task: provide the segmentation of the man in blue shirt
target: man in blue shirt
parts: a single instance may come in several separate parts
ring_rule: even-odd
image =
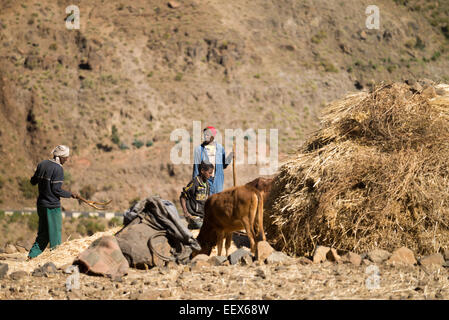
[[[30,181],[32,185],[38,184],[39,194],[37,201],[37,208],[39,219],[38,234],[34,243],[28,255],[28,259],[34,258],[42,253],[50,241],[51,250],[61,244],[62,215],[61,210],[60,197],[67,198],[73,198],[77,199],[78,195],[61,189],[64,179],[64,172],[62,166],[67,160],[69,156],[69,148],[63,145],[59,145],[52,151],[53,159],[45,160],[39,163],[35,172]]]
[[[210,195],[223,191],[224,179],[224,169],[232,162],[233,151],[226,157],[225,151],[223,146],[213,140],[217,132],[215,128],[210,126],[203,130],[204,143],[194,149],[194,159],[192,179],[199,175],[199,165],[203,162],[212,164],[214,167],[213,175],[208,180],[210,187]]]

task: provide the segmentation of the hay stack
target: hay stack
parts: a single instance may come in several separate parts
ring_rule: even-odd
[[[326,108],[322,121],[322,128],[302,146],[297,155],[281,167],[268,201],[265,225],[269,239],[273,241],[277,249],[300,255],[311,254],[316,245],[325,245],[340,249],[361,252],[376,247],[388,250],[402,246],[406,246],[420,254],[432,253],[449,245],[449,85],[429,86],[419,92],[405,84],[380,84],[370,92],[357,93],[331,104]]]

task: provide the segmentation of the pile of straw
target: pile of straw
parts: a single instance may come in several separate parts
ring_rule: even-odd
[[[379,84],[372,91],[353,94],[328,106],[322,119],[322,128],[302,146],[296,156],[282,166],[273,186],[266,208],[265,224],[268,237],[277,249],[298,255],[311,254],[317,245],[327,245],[338,249],[364,252],[375,247],[390,250],[405,245],[419,254],[433,253],[449,245],[449,85],[431,85],[417,90],[403,83]]]

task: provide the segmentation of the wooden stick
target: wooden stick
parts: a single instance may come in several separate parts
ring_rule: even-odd
[[[235,138],[234,136],[233,145],[233,156],[232,160],[233,164],[233,186],[235,187],[237,185],[236,182],[236,174],[235,161],[235,157],[236,157],[235,153],[236,145]]]
[[[85,199],[80,196],[77,198],[84,203],[98,210],[103,210],[107,209],[104,207],[99,207],[95,204],[97,204],[105,206],[111,202],[111,200],[103,203],[94,201],[90,201]]]

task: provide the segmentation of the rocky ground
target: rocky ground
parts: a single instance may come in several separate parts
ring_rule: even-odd
[[[37,265],[36,261],[24,262],[26,253],[0,254],[0,300],[9,299],[77,299],[96,300],[110,299],[153,300],[162,299],[243,300],[247,299],[264,300],[283,299],[287,300],[306,299],[449,299],[449,274],[447,254],[436,254],[416,260],[413,252],[403,247],[391,253],[381,250],[375,250],[363,255],[351,254],[339,255],[337,251],[324,247],[318,247],[311,259],[300,257],[291,258],[279,252],[271,252],[270,246],[258,245],[257,259],[249,254],[246,248],[231,248],[235,251],[226,259],[218,257],[214,251],[210,257],[199,255],[188,265],[170,264],[164,267],[156,267],[149,270],[130,269],[129,274],[121,278],[116,279],[80,274],[80,289],[67,290],[66,282],[70,274],[63,272],[70,263],[62,265],[55,262],[56,266],[47,268],[46,272],[40,272],[43,262],[62,261],[49,253]]]

